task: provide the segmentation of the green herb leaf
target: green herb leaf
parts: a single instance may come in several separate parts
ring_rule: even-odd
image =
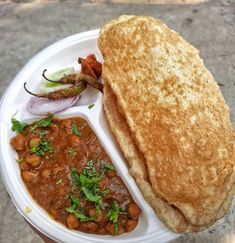
[[[110,193],[110,189],[106,188],[106,189],[102,191],[103,196],[105,196]]]
[[[106,168],[104,168],[99,177],[99,180],[101,180],[103,176],[106,171]]]
[[[120,212],[118,213],[123,214],[127,215],[128,214],[127,209],[128,208],[121,208],[120,206],[119,211]]]
[[[109,220],[113,222],[115,226],[115,234],[117,234],[119,229],[118,224],[118,220],[119,216],[120,208],[119,204],[117,202],[113,202],[110,207],[109,212],[108,210],[108,215],[107,215]]]
[[[96,194],[93,193],[89,188],[82,186],[81,188],[84,193],[86,197],[89,201],[94,202],[100,204],[102,204],[102,197],[100,195]]]
[[[114,230],[115,234],[118,234],[119,228],[119,227],[118,223],[114,223]]]
[[[79,179],[81,186],[88,186],[91,182],[92,184],[92,180],[86,176],[82,174],[80,174]]]
[[[48,127],[52,122],[53,118],[53,114],[49,113],[47,117],[43,118],[36,122],[34,124],[30,129],[31,132],[34,132],[35,129],[39,127]]]
[[[93,108],[95,104],[90,104],[88,107],[88,109],[92,109]]]
[[[80,202],[78,198],[71,192],[70,193],[69,191],[68,196],[70,199],[73,207],[73,205],[75,205],[75,209],[76,208],[80,206]]]
[[[62,183],[63,181],[61,177],[60,180],[59,178],[56,182],[56,185],[58,185]]]
[[[116,169],[113,164],[106,164],[105,167],[107,169],[113,171],[117,170]]]
[[[21,163],[23,160],[23,158],[19,158],[21,159],[16,159],[16,163]]]
[[[49,113],[47,117],[45,118],[43,118],[36,122],[37,127],[48,127],[51,123],[53,118],[53,114]]]
[[[74,134],[80,137],[83,135],[82,131],[78,129],[77,125],[74,123],[72,125],[72,130]]]
[[[74,191],[77,187],[79,185],[80,181],[79,175],[76,168],[74,167],[72,167],[71,172],[72,187],[72,191]]]
[[[70,156],[75,156],[77,154],[76,150],[75,150],[72,148],[68,148],[68,150],[67,151]]]
[[[97,219],[94,217],[88,217],[80,213],[73,208],[71,207],[69,207],[65,209],[66,211],[73,214],[83,222],[91,221]]]
[[[48,143],[50,142],[43,140],[45,141],[40,141],[38,145],[30,149],[30,152],[40,156],[46,153],[47,152],[51,154],[52,152],[53,154],[53,148],[51,144],[52,143]]]
[[[41,135],[39,136],[41,137],[45,136],[48,132],[47,130],[46,130],[37,130],[33,131],[33,133]]]
[[[28,124],[22,123],[15,118],[13,117],[11,118],[12,128],[11,126],[12,131],[14,131],[18,133],[21,133],[27,125]]]
[[[101,206],[98,204],[95,205],[96,215],[100,214],[101,210]]]
[[[94,161],[93,160],[89,160],[88,163],[88,165],[91,169],[94,165]]]
[[[76,169],[74,167],[71,172],[72,183],[73,187],[72,186],[73,191],[78,187],[76,186],[80,186],[80,189],[83,194],[82,194],[86,200],[102,205],[102,194],[98,186],[99,181],[100,179],[97,174],[94,166],[94,162],[91,159],[87,164],[87,166],[85,167],[80,175],[78,174]]]

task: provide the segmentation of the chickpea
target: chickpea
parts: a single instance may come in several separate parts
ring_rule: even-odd
[[[83,230],[87,232],[93,233],[98,229],[98,225],[96,223],[92,222],[85,222],[81,224],[82,231]]]
[[[36,137],[35,137],[31,139],[29,143],[30,148],[37,147],[38,146],[40,142],[40,138]]]
[[[25,147],[25,136],[21,134],[16,135],[15,137],[11,138],[11,142],[10,140],[11,145],[14,149],[18,151],[22,151]]]
[[[62,120],[61,123],[61,128],[66,128],[71,127],[71,125],[72,121],[70,120]]]
[[[78,219],[75,215],[71,214],[69,214],[66,219],[67,227],[68,225],[69,229],[75,229],[79,227],[80,223]]]
[[[121,234],[125,232],[125,230],[123,226],[119,224],[118,234]]]
[[[61,196],[66,196],[67,194],[67,192],[66,187],[62,186],[60,186],[57,191],[57,195],[63,197]]]
[[[28,154],[25,159],[26,159],[26,161],[27,163],[33,165],[31,166],[35,167],[39,165],[40,165],[41,161],[41,157],[35,154]]]
[[[125,223],[126,231],[129,232],[130,232],[134,230],[136,226],[138,221],[136,220],[127,220],[126,225]]]
[[[92,209],[89,209],[88,213],[90,217],[95,217],[96,215],[96,209],[94,208],[90,208]]]
[[[77,169],[77,171],[79,174],[82,173],[83,169],[83,165],[79,163],[78,163],[76,167]]]
[[[24,181],[29,182],[30,182],[34,181],[37,175],[37,174],[31,171],[26,171],[28,170],[22,172],[22,176],[24,180]]]
[[[23,160],[23,161],[19,163],[19,166],[22,171],[27,170],[30,168],[28,164],[29,163],[25,163],[27,162]]]
[[[52,173],[52,171],[50,169],[44,168],[41,172],[42,177],[45,179],[49,179],[51,177]]]
[[[32,167],[36,167],[40,165],[41,163],[41,161],[38,161],[31,164]]]
[[[91,208],[88,212],[89,216],[92,217],[96,217],[96,219],[94,221],[100,224],[104,223],[105,221],[105,214],[103,210],[101,209],[97,212],[95,208]]]
[[[58,126],[56,124],[52,123],[53,124],[49,125],[49,129],[53,132],[56,133],[58,130]]]
[[[137,220],[139,216],[141,211],[139,207],[134,203],[130,203],[128,207],[128,216],[132,219]]]
[[[111,178],[115,176],[117,174],[115,173],[117,172],[113,171],[110,170],[106,172],[106,175]]]
[[[57,164],[57,167],[56,165],[54,169],[53,167],[53,175],[56,175],[60,172],[64,170],[63,167],[59,167]]]
[[[110,223],[109,222],[106,226],[106,231],[113,235],[115,235],[115,231],[114,224]]]
[[[71,147],[75,147],[79,146],[81,142],[80,138],[76,135],[74,134],[72,134],[68,136],[68,140],[66,141],[68,141],[68,145]]]
[[[71,125],[72,121],[70,120],[63,120],[61,123],[61,128],[65,130],[67,132],[65,133],[72,134],[72,129]]]
[[[105,179],[103,178],[99,181],[98,185],[101,190],[103,190],[107,188],[107,184]]]
[[[122,225],[119,224],[118,227],[118,232],[115,232],[115,224],[111,223],[109,223],[108,225],[107,223],[106,229],[110,234],[115,235],[121,234],[125,232],[125,230]]]
[[[50,212],[54,217],[58,215],[59,213],[59,211],[53,208],[50,208]]]

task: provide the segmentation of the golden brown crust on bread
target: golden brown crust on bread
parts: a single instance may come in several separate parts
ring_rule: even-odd
[[[205,67],[199,56],[198,51],[175,32],[171,30],[159,20],[148,17],[122,16],[101,29],[98,45],[104,58],[103,73],[103,78],[111,87],[112,91],[118,99],[118,103],[139,150],[144,154],[148,171],[149,178],[154,193],[169,204],[177,207],[191,224],[201,226],[207,226],[214,222],[221,207],[226,204],[226,198],[234,183],[233,174],[235,158],[234,142],[234,135],[229,116],[229,112],[218,86],[210,73]]]
[[[105,115],[111,130],[115,137],[124,155],[128,162],[130,174],[135,178],[137,184],[145,199],[152,207],[158,216],[169,228],[175,232],[181,233],[192,232],[196,232],[205,229],[205,227],[195,226],[188,222],[180,210],[164,201],[155,194],[152,189],[148,178],[148,174],[144,158],[142,154],[138,149],[133,140],[128,126],[123,116],[120,114],[117,101],[115,96],[112,91],[109,85],[105,81],[104,85],[104,89],[103,100]],[[223,203],[215,219],[216,220],[222,217],[229,207],[235,190],[235,184],[233,184],[233,188],[229,191],[226,199]],[[234,176],[230,178],[234,180]]]
[[[111,130],[113,133],[124,155],[128,162],[130,169],[129,168],[130,173],[135,179],[137,184],[145,199],[152,207],[160,219],[171,229],[176,232],[186,232],[197,231],[200,229],[192,225],[188,222],[182,214],[177,208],[173,207],[163,200],[156,196],[151,187],[151,185],[148,179],[148,175],[144,157],[133,142],[130,131],[126,122],[123,116],[119,113],[116,98],[112,92],[110,86],[106,83],[104,83],[104,87],[103,100],[105,115]]]

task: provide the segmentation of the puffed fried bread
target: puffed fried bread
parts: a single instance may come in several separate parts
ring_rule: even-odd
[[[180,211],[188,225],[184,231],[190,231],[190,224],[199,229],[211,225],[218,217],[222,217],[227,210],[233,195],[235,154],[234,143],[234,132],[230,121],[229,110],[217,84],[210,72],[205,67],[197,49],[192,46],[177,33],[169,28],[159,20],[151,17],[138,16],[122,16],[110,22],[101,29],[98,41],[98,45],[104,59],[102,75],[104,82],[108,84],[117,102],[118,110],[126,123],[133,143],[143,156],[146,169],[146,174],[154,194],[169,205]]]

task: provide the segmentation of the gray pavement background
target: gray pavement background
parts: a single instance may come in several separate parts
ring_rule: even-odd
[[[16,1],[0,0],[0,65],[1,69],[0,82],[0,95],[2,95],[9,84],[14,77],[30,58],[38,52],[52,43],[72,34],[100,27],[108,20],[123,14],[149,15],[159,18],[168,24],[172,28],[179,32],[199,49],[207,67],[212,73],[220,85],[223,94],[230,108],[232,121],[235,128],[235,0],[212,0],[206,3],[195,5],[165,5],[143,4],[114,4],[109,1],[104,1],[107,3],[89,3],[89,1],[56,0],[48,1],[43,0],[27,1]],[[0,243],[27,242],[38,243],[42,241],[18,213],[6,191],[1,178],[0,179]],[[184,235],[174,242],[198,242],[202,243],[207,242],[235,242],[235,202],[226,216],[209,229],[201,233]]]

